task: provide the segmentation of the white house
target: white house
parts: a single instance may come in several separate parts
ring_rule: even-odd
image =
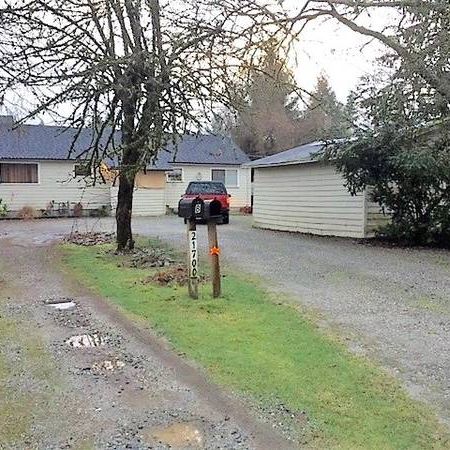
[[[153,164],[148,166],[147,171],[137,174],[133,205],[133,215],[155,216],[163,214],[169,209],[176,210],[180,199],[191,181],[223,181],[230,196],[230,208],[236,211],[251,204],[251,169],[242,167],[243,164],[250,161],[247,155],[228,138],[206,134],[202,135],[185,135],[176,146],[171,145],[159,152]],[[113,209],[116,204],[118,186],[113,186],[112,191],[112,201]]]
[[[85,179],[85,168],[74,158],[69,158],[69,151],[75,130],[65,132],[63,127],[35,125],[22,125],[13,129],[13,118],[9,116],[0,116],[0,198],[11,212],[20,211],[24,207],[30,207],[38,211],[45,211],[52,208],[56,210],[67,205],[71,207],[80,202],[85,210],[95,210],[110,207],[110,188],[109,184],[98,182],[95,187],[88,184]],[[86,145],[91,136],[88,130],[83,131],[76,146],[79,149]]]
[[[0,116],[0,199],[13,214],[25,207],[30,207],[39,212],[48,212],[50,207],[56,210],[70,208],[80,203],[85,211],[102,209],[107,212],[116,207],[118,187],[98,179],[94,187],[86,174],[85,166],[76,157],[89,147],[92,140],[92,131],[87,129],[81,131],[75,144],[71,158],[69,154],[77,130],[53,126],[35,125],[23,125],[13,128],[13,118],[9,116]],[[137,175],[134,195],[133,214],[143,216],[156,216],[165,214],[168,209],[176,209],[180,198],[190,181],[205,180],[223,181],[231,196],[230,200],[231,208],[235,210],[250,205],[251,197],[250,175],[251,169],[241,167],[250,160],[230,139],[211,135],[185,135],[176,146],[170,146],[159,153],[151,166]]]
[[[301,146],[244,165],[254,170],[253,195],[253,218],[255,227],[285,231],[359,238],[370,237],[379,225],[385,223],[387,219],[380,210],[379,206],[370,201],[367,191],[357,196],[351,196],[344,185],[345,181],[332,165],[319,160],[316,155],[323,148],[323,144],[317,142]]]

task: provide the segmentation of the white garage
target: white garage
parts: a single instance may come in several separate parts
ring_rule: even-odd
[[[322,235],[362,238],[372,236],[376,228],[388,220],[379,207],[370,200],[367,192],[356,196],[351,196],[344,185],[344,179],[336,170],[333,165],[318,160],[317,154],[323,147],[322,143],[317,142],[297,147],[290,150],[255,161],[244,166],[254,169],[253,198],[253,217],[255,227],[284,231],[308,233]]]

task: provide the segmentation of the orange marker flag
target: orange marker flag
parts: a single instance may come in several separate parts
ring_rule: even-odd
[[[210,253],[212,256],[219,256],[221,252],[220,248],[216,247],[212,247],[214,248],[211,248]]]

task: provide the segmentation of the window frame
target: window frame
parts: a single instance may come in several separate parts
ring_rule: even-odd
[[[40,164],[39,162],[29,161],[16,161],[0,160],[0,165],[2,164],[19,165],[33,165],[37,166],[37,181],[36,183],[30,182],[21,182],[17,183],[5,182],[1,182],[0,180],[0,186],[31,186],[40,185],[41,183],[41,169]]]
[[[167,171],[166,174],[166,182],[169,183],[183,183],[184,181],[184,172],[183,168],[177,167],[171,171]],[[174,180],[170,179],[170,174],[171,174],[175,171],[180,171],[181,173],[181,179],[179,180]]]
[[[239,168],[234,168],[216,167],[212,167],[210,170],[210,177],[211,181],[215,181],[213,179],[213,171],[215,171],[220,170],[225,172],[225,182],[224,184],[226,188],[235,189],[240,189],[240,185]],[[227,172],[229,172],[230,171],[235,171],[236,173],[236,181],[237,181],[236,185],[229,185],[227,182]]]
[[[92,167],[86,165],[81,163],[75,163],[73,166],[73,177],[77,179],[79,178],[83,178],[92,177]],[[83,167],[90,171],[89,172],[88,174],[83,174],[77,175],[76,172],[76,168],[79,167]]]

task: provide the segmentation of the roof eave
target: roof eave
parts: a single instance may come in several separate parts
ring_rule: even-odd
[[[12,157],[1,157],[0,155],[0,161],[33,161],[40,162],[38,161],[55,162],[59,162],[63,161],[72,162],[83,161],[83,160],[76,158],[54,158],[32,157],[16,157],[18,156]]]
[[[266,168],[284,166],[297,165],[301,164],[314,163],[320,162],[319,161],[318,159],[302,159],[304,160],[300,160],[281,162],[276,163],[258,164],[244,164],[243,167],[254,168]]]

